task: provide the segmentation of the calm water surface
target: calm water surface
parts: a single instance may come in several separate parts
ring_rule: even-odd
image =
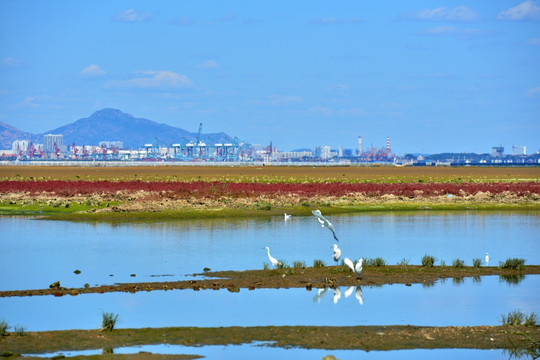
[[[188,326],[199,327],[312,325],[317,326],[392,325],[461,326],[488,325],[500,325],[501,314],[506,314],[517,309],[526,313],[540,313],[540,276],[527,276],[517,285],[505,283],[496,276],[483,276],[479,282],[468,277],[459,282],[451,279],[427,287],[416,283],[411,286],[399,285],[385,285],[381,287],[372,287],[328,289],[320,293],[315,289],[259,289],[252,291],[243,289],[238,293],[232,293],[226,290],[181,290],[128,293],[85,294],[77,296],[44,296],[0,298],[0,318],[4,318],[9,324],[25,326],[28,331],[76,329],[97,329],[100,325],[102,311],[119,314],[118,327],[127,328]]]
[[[314,216],[306,216],[284,221],[282,217],[267,219],[231,219],[187,220],[141,223],[82,223],[36,220],[18,217],[0,217],[2,270],[0,290],[44,288],[58,279],[65,287],[81,287],[86,283],[92,285],[111,284],[119,282],[184,280],[188,274],[201,273],[205,266],[215,270],[262,269],[265,262],[269,262],[263,247],[269,246],[273,256],[290,264],[297,260],[312,264],[314,259],[321,259],[332,265],[332,246],[334,241],[329,231],[319,226]],[[510,257],[525,258],[527,264],[540,264],[540,211],[524,212],[391,212],[336,215],[328,216],[334,225],[344,257],[356,258],[383,257],[390,265],[406,259],[412,264],[419,264],[423,255],[429,254],[449,264],[458,257],[470,266],[473,258],[482,258],[489,251],[492,266]],[[74,270],[82,270],[80,275],[74,274]]]

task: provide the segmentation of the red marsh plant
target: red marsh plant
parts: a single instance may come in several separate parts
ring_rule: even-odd
[[[358,193],[367,196],[379,196],[389,194],[406,197],[449,195],[471,195],[488,192],[493,195],[509,192],[518,196],[527,196],[533,194],[540,194],[540,182],[496,183],[395,183],[388,184],[378,183],[261,183],[248,182],[242,183],[196,181],[192,182],[159,182],[131,181],[65,181],[61,180],[27,181],[8,180],[0,182],[0,193],[27,193],[31,194],[48,193],[68,197],[76,195],[101,194],[113,194],[119,191],[134,192],[138,191],[157,192],[165,196],[178,198],[194,196],[201,197],[218,197],[222,196],[239,197],[247,197],[295,194],[308,197],[318,195],[339,197],[354,193]]]

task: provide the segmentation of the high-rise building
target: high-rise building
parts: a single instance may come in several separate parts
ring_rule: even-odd
[[[330,157],[331,151],[329,146],[319,146],[315,148],[315,157],[320,159],[323,160],[328,160]]]
[[[358,155],[360,156],[362,153],[363,152],[362,147],[362,138],[360,135],[358,138]]]
[[[60,149],[63,145],[63,135],[59,134],[47,134],[43,136],[43,141],[46,153],[47,152],[54,152],[55,150],[55,144],[58,149]]]
[[[496,147],[492,147],[492,156],[495,157],[502,157],[504,154],[504,147],[500,146]]]
[[[25,152],[27,151],[29,146],[29,142],[26,140],[15,140],[12,144],[12,149],[13,153],[18,154],[20,151]]]
[[[512,155],[526,155],[526,146],[519,146],[513,145],[512,150]]]

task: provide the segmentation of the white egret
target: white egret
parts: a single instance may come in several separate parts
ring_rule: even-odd
[[[292,215],[284,213],[284,219],[285,221],[290,219]]]
[[[324,217],[320,211],[321,210],[314,210],[313,209],[312,214],[317,217],[318,221],[321,223],[322,227],[325,227],[329,229],[332,233],[336,241],[339,241],[335,233],[335,231],[333,225]]]
[[[362,270],[363,259],[361,257],[358,261],[356,265],[354,265],[352,261],[350,259],[346,258],[344,258],[344,262],[346,266],[350,268],[352,272],[356,273],[357,277],[359,277],[362,272],[363,268]]]
[[[362,290],[360,286],[358,286],[357,285],[356,292],[355,296],[357,300],[358,300],[361,305],[363,305],[363,303]]]
[[[268,246],[264,248],[267,250],[269,261],[270,259],[271,264],[275,267],[277,267],[278,263],[279,265],[280,263],[278,260],[271,256],[270,251]]]
[[[341,250],[339,249],[337,244],[334,244],[333,247],[333,252],[334,250],[333,258],[337,263],[341,256]]]
[[[489,255],[486,251],[485,260],[486,267],[488,264],[489,266],[489,259],[490,261]]]
[[[333,289],[334,293],[333,302],[334,304],[338,304],[337,303],[341,297],[341,290],[337,287]]]
[[[354,287],[353,286],[349,286],[345,292],[344,294],[346,299],[347,298],[352,294],[352,293],[354,289]]]

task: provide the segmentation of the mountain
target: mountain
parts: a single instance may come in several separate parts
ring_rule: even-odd
[[[37,136],[27,132],[22,131],[7,124],[0,122],[0,149],[11,149],[12,145],[15,140],[23,140],[34,141],[38,139]]]
[[[95,112],[90,117],[80,119],[70,124],[36,135],[25,133],[8,125],[1,124],[0,131],[2,131],[1,146],[9,150],[14,139],[26,139],[41,143],[44,134],[63,134],[63,144],[70,145],[74,143],[78,145],[97,145],[102,141],[122,141],[125,148],[140,148],[149,143],[169,146],[174,143],[184,143],[196,140],[198,134],[143,118],[136,118],[117,109],[106,108]],[[201,134],[201,140],[207,143],[225,143],[234,141],[232,137],[224,133],[215,133]],[[4,128],[6,133],[4,142]]]

